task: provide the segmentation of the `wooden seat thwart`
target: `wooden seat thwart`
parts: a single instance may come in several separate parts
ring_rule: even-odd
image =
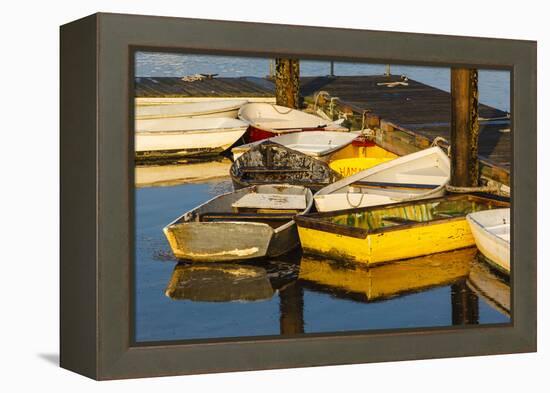
[[[232,207],[236,209],[251,209],[274,210],[291,210],[300,211],[306,209],[306,200],[305,195],[277,194],[253,193],[248,193],[232,204]]]

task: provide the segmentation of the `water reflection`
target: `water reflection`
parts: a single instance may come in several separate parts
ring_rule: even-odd
[[[208,263],[202,264],[178,263],[174,269],[165,293],[170,299],[197,302],[266,302],[278,298],[278,315],[279,335],[294,335],[315,331],[314,323],[308,323],[308,309],[318,307],[317,301],[311,304],[309,293],[317,293],[358,304],[381,304],[428,292],[436,288],[450,288],[446,302],[449,306],[450,318],[446,325],[467,325],[483,323],[480,319],[480,304],[488,303],[498,311],[509,317],[510,301],[509,285],[478,260],[476,247],[431,255],[368,268],[360,265],[302,255],[299,251],[280,259],[236,264]],[[330,314],[323,317],[330,318]]]
[[[483,261],[482,254],[477,254],[477,260],[472,263],[469,275],[466,283],[468,287],[492,307],[499,312],[509,317],[511,314],[511,292],[509,278],[501,273],[493,269]]]

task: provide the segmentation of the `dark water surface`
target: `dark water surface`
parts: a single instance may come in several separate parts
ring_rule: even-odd
[[[302,256],[299,252],[275,260],[238,264],[200,264],[178,263],[172,256],[161,228],[188,210],[221,193],[231,190],[230,180],[219,180],[203,183],[164,187],[140,188],[136,190],[136,253],[135,340],[139,342],[326,332],[399,328],[430,327],[469,324],[509,323],[509,285],[479,262],[474,249],[463,250],[366,269],[359,266]]]

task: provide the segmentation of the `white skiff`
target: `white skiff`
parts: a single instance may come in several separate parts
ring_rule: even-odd
[[[304,187],[285,184],[252,186],[217,196],[183,215],[165,227],[164,231],[174,255],[179,259],[200,262],[216,262],[280,256],[299,246],[300,243],[294,217],[298,214],[308,213],[313,204],[312,194],[310,190]]]
[[[315,204],[318,211],[323,212],[381,205],[405,201],[439,197],[445,195],[445,185],[450,181],[450,161],[447,155],[437,146],[400,157],[365,170],[329,185],[318,191],[314,196]]]
[[[340,125],[343,120],[333,121],[329,121],[321,117],[298,110],[282,106],[265,103],[249,103],[242,106],[238,113],[238,118],[250,124],[249,140],[253,142],[292,132],[318,130],[341,131],[346,131],[348,130]]]
[[[322,131],[309,131],[305,132],[299,132],[280,135],[269,139],[271,141],[282,145],[290,149],[295,150],[307,155],[326,162],[332,154],[350,144],[358,135],[355,133],[340,132]],[[237,160],[240,156],[246,152],[252,147],[263,142],[259,141],[235,147],[232,150],[234,160]]]
[[[164,119],[152,119],[136,121],[135,153],[152,152],[177,152],[182,154],[209,153],[220,153],[226,150],[246,132],[248,124],[237,119],[223,118],[168,118]]]
[[[195,102],[179,104],[172,104],[150,105],[137,106],[135,110],[135,117],[137,120],[181,117],[194,118],[207,118],[212,117],[217,118],[221,117],[236,118],[239,110],[248,101],[244,100],[221,100],[219,101]]]
[[[504,208],[498,209],[482,211],[468,214],[467,218],[477,246],[480,251],[489,261],[496,268],[506,273],[510,272],[510,208]]]

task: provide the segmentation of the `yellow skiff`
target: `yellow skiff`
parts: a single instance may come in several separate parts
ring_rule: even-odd
[[[400,203],[382,206],[353,209],[334,212],[309,214],[295,218],[301,243],[304,252],[336,259],[345,259],[370,265],[385,262],[410,258],[474,246],[475,242],[465,217],[468,213],[495,208],[507,207],[510,203],[472,195],[465,194],[425,200]]]

